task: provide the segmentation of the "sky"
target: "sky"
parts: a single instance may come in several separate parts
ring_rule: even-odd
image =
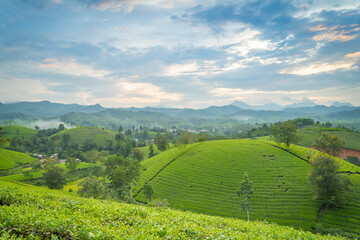
[[[318,104],[328,105],[335,101],[360,105],[360,0],[304,0],[283,1],[279,0],[260,1],[244,0],[229,1],[211,0],[0,0],[0,102],[35,101],[47,100],[60,103],[97,104],[107,107],[134,107],[157,106],[199,108],[224,105],[239,101],[254,105],[273,103],[284,105],[311,100]]]

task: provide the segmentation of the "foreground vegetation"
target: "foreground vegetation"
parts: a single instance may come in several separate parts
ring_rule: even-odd
[[[263,222],[244,221],[237,219],[209,216],[160,208],[152,208],[112,202],[80,198],[63,192],[25,185],[13,184],[0,181],[0,238],[5,239],[114,239],[158,239],[162,238],[171,239],[342,239],[341,237],[331,236],[321,236],[288,227],[284,227]]]

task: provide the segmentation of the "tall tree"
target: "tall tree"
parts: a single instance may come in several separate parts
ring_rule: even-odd
[[[65,164],[67,166],[65,167],[69,169],[69,171],[75,171],[78,166],[81,163],[74,158],[68,158]]]
[[[65,174],[64,169],[59,166],[55,165],[49,165],[43,175],[43,178],[45,182],[45,185],[49,187],[51,189],[62,189],[66,183],[66,178]]]
[[[0,127],[0,147],[1,147],[6,143],[9,141],[9,140],[4,137],[3,134],[3,130],[1,126]]]
[[[253,196],[252,183],[249,179],[247,173],[245,172],[243,177],[243,181],[240,184],[240,189],[236,191],[239,197],[240,195],[241,199],[241,206],[243,210],[246,210],[248,219],[249,222],[249,214],[250,200]]]
[[[299,136],[298,138],[296,130],[296,126],[295,124],[288,121],[287,122],[283,122],[278,124],[273,125],[271,128],[271,132],[275,139],[277,143],[285,143],[289,149],[290,144],[293,143],[297,143],[299,140]]]
[[[337,172],[339,168],[338,164],[332,157],[327,154],[320,153],[315,155],[311,160],[313,167],[309,174],[309,180],[311,184],[315,187],[316,193],[316,198],[322,203],[324,207],[340,204],[343,199],[344,193],[348,190],[351,184],[350,180],[346,177]]]
[[[314,147],[318,149],[323,152],[333,156],[338,156],[341,154],[343,147],[344,141],[341,141],[337,135],[330,135],[326,132],[324,131],[319,138],[315,140],[315,142]]]
[[[148,200],[148,202],[151,202],[152,195],[154,194],[154,191],[152,187],[151,183],[147,183],[143,186],[143,190],[145,195]]]
[[[155,139],[155,143],[157,147],[160,151],[165,151],[169,146],[167,136],[164,134],[160,134],[162,135],[158,135]]]
[[[150,152],[149,150],[149,156],[148,157],[150,158],[154,156],[155,156],[155,154],[153,144],[150,144],[149,148]]]
[[[133,151],[133,159],[135,159],[139,161],[142,161],[144,158],[144,154],[140,149],[136,148],[134,148]]]

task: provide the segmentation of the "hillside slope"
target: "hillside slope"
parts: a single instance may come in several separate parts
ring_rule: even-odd
[[[147,165],[146,170],[140,178],[140,183],[135,195],[138,200],[146,201],[141,189],[144,179],[151,180],[155,193],[154,198],[167,198],[172,207],[209,214],[230,217],[246,218],[245,214],[240,207],[240,200],[236,193],[244,173],[247,172],[254,184],[255,194],[251,202],[250,219],[255,219],[271,221],[284,225],[289,225],[308,230],[316,225],[318,204],[313,198],[313,193],[306,176],[311,168],[310,164],[290,153],[264,142],[252,140],[225,140],[206,142],[187,147],[184,151],[167,158],[160,155],[155,156],[162,160],[157,164],[148,165],[152,159],[145,160],[143,164]],[[354,200],[343,211],[350,222],[360,222],[360,201]],[[350,225],[345,221],[340,221],[335,225],[351,232],[360,233],[360,226]],[[349,196],[356,199],[360,185],[355,185],[354,190]],[[326,226],[333,227],[334,225],[329,221]],[[349,214],[348,210],[354,211],[358,214]],[[360,175],[351,176],[357,179]]]
[[[102,128],[94,127],[78,127],[76,128],[72,128],[58,133],[51,136],[51,139],[58,143],[61,141],[62,136],[66,134],[70,136],[69,141],[69,145],[73,144],[77,144],[81,145],[86,143],[87,142],[92,144],[93,143],[104,146],[106,144],[107,140],[111,140],[115,138],[115,132]]]
[[[2,149],[0,149],[0,170],[4,170],[16,167],[17,166],[35,161],[36,161],[36,159],[32,157],[31,157],[27,154],[13,151]]]
[[[259,239],[337,239],[343,239],[339,237],[317,235],[307,232],[296,230],[290,227],[281,227],[277,225],[260,222],[244,221],[236,219],[209,216],[160,208],[151,208],[105,201],[86,199],[73,196],[68,193],[24,185],[12,184],[0,181],[0,238],[7,239],[11,237],[19,239],[136,239]]]

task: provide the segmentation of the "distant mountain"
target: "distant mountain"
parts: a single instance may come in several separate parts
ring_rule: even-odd
[[[329,118],[335,120],[339,120],[356,121],[360,121],[360,108],[357,108],[349,111],[345,111],[335,112],[325,115]]]
[[[68,104],[52,103],[48,101],[42,101],[40,102],[23,102],[7,104],[0,104],[0,113],[19,113],[41,117],[55,117],[72,112],[77,112],[92,113],[101,111],[106,109],[99,105],[99,104],[87,106],[85,105],[72,104]]]
[[[342,106],[354,107],[354,105],[350,103],[342,102],[335,102],[330,106],[333,107],[344,107]]]
[[[299,113],[306,114],[314,115],[313,114],[319,115],[323,115],[331,113],[354,110],[356,108],[354,107],[345,106],[339,107],[332,107],[334,106],[329,107],[322,105],[317,105],[313,107],[307,107],[291,108],[287,108],[282,111],[286,112]]]
[[[274,103],[269,103],[262,105],[250,105],[240,101],[234,101],[234,102],[230,104],[233,105],[243,109],[256,110],[275,111],[281,111],[287,108],[294,108],[313,107],[317,105],[312,101],[306,98],[302,100],[302,102],[290,104],[285,106]]]
[[[280,111],[284,109],[285,107],[275,103],[269,103],[262,105],[250,105],[240,101],[234,101],[231,105],[244,109],[253,110],[259,110],[276,111]]]
[[[314,107],[318,105],[312,101],[308,99],[304,98],[301,102],[297,103],[294,103],[286,106],[285,108],[299,108],[310,107]]]

